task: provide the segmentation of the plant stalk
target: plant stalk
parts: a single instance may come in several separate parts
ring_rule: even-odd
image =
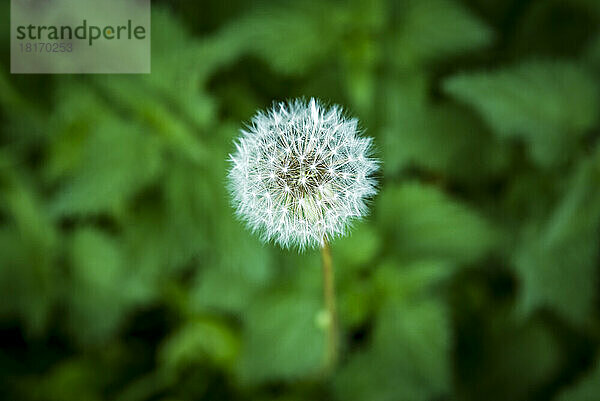
[[[324,240],[322,250],[321,248],[323,276],[323,290],[325,306],[327,314],[327,338],[325,360],[325,368],[329,371],[333,370],[337,364],[338,354],[338,338],[337,317],[335,297],[335,290],[334,273],[331,252],[328,242]]]

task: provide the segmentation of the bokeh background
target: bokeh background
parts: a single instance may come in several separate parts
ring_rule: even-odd
[[[600,401],[599,229],[600,225],[600,2],[596,0],[375,0],[266,2],[260,1],[153,1],[152,38],[152,75],[9,75],[8,23],[2,24],[0,44],[0,399],[13,401],[121,401],[257,400],[274,401],[517,400]],[[315,96],[344,106],[374,140],[383,163],[380,194],[372,200],[372,214],[348,236],[332,243],[343,344],[340,364],[332,375],[322,375],[325,334],[317,318],[322,303],[319,252],[288,252],[258,241],[234,218],[225,188],[228,153],[240,127],[257,110],[296,96]],[[9,1],[2,1],[0,14],[8,22]]]

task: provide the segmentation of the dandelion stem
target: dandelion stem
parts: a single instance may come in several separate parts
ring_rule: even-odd
[[[325,306],[327,313],[327,337],[325,361],[325,368],[329,371],[333,370],[337,362],[338,354],[338,339],[337,320],[335,296],[335,291],[334,274],[331,253],[327,240],[324,240],[321,251],[322,257],[323,279],[323,289]]]

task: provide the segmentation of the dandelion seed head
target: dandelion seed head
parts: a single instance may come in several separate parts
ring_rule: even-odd
[[[294,247],[301,249],[323,245],[324,241],[345,235],[354,220],[362,218],[368,211],[368,199],[377,193],[374,175],[380,163],[371,156],[373,139],[360,136],[357,119],[346,117],[339,106],[325,107],[316,99],[308,101],[298,100],[278,103],[271,110],[258,112],[236,142],[236,152],[230,156],[229,187],[237,215],[264,241],[273,241],[285,248]]]

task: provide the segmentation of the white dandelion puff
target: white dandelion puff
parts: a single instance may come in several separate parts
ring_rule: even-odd
[[[371,156],[373,139],[360,136],[357,119],[345,117],[339,105],[326,108],[313,98],[308,101],[300,100],[279,103],[267,112],[258,111],[236,142],[236,152],[230,156],[229,187],[237,215],[265,241],[273,241],[286,248],[295,246],[301,249],[308,247],[320,246],[336,237],[345,235],[354,220],[362,218],[368,211],[367,202],[376,192],[376,181],[373,175],[378,168],[379,162]]]

